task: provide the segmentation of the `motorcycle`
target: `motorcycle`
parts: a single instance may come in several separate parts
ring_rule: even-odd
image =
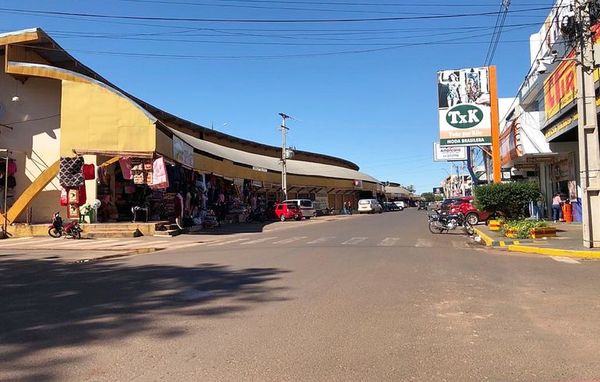
[[[64,235],[68,238],[81,239],[81,234],[82,230],[78,222],[79,221],[71,221],[64,225],[63,224],[63,220],[58,211],[52,215],[52,223],[49,227],[48,232],[49,236],[54,238],[58,238]]]
[[[260,207],[251,211],[248,215],[246,219],[246,223],[257,222],[262,223],[269,219],[268,218],[267,213],[265,209],[261,207]]]
[[[467,234],[472,235],[474,234],[474,230],[471,224],[467,221],[462,213],[454,214],[450,214],[440,213],[438,210],[437,212],[428,216],[429,225],[429,229],[431,233],[438,234],[451,231],[455,229],[460,226],[464,229]]]

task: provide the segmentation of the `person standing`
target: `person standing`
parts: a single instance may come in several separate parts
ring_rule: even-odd
[[[552,201],[552,214],[554,223],[555,223],[560,219],[561,213],[561,204],[562,200],[560,194],[556,193],[553,198]]]

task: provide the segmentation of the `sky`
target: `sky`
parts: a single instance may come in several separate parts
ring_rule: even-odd
[[[361,170],[381,180],[416,186],[418,193],[431,191],[452,169],[449,163],[432,162],[432,143],[438,139],[436,71],[481,66],[485,63],[502,0],[461,1],[441,0],[162,0],[58,0],[54,1],[4,0],[0,2],[0,30],[4,32],[40,26],[72,55],[122,89],[170,113],[225,133],[275,146],[281,145],[279,112],[290,114],[288,144],[299,149],[340,157],[356,163]],[[497,67],[499,97],[514,97],[530,66],[528,37],[539,30],[552,5],[550,0],[512,0],[492,62]]]

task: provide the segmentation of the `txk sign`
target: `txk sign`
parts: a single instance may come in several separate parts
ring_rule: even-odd
[[[451,146],[491,145],[491,139],[490,86],[487,67],[453,70],[438,71],[438,100],[439,106],[438,110],[440,133],[440,146]]]

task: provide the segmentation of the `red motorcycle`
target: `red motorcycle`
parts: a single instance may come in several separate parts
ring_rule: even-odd
[[[82,230],[78,222],[79,221],[71,221],[67,223],[67,225],[63,226],[63,220],[58,211],[52,215],[52,223],[49,227],[48,232],[49,236],[54,238],[58,238],[64,235],[68,238],[81,239],[81,234]]]

